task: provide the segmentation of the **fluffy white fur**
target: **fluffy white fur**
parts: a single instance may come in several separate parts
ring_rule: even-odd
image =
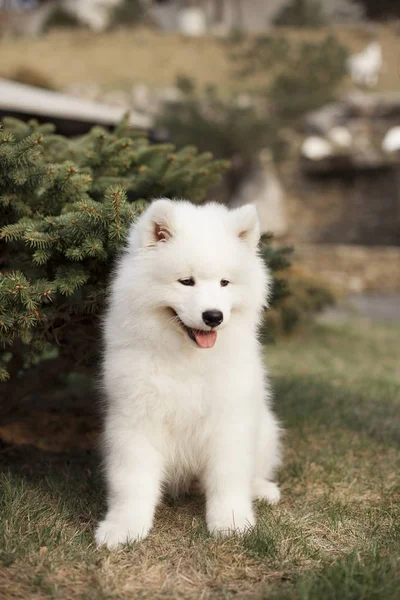
[[[256,252],[260,232],[255,207],[248,206],[232,211],[213,203],[197,207],[188,202],[163,199],[153,202],[132,228],[127,249],[117,265],[105,327],[104,381],[107,397],[107,409],[104,437],[106,475],[108,487],[108,513],[96,530],[96,542],[111,547],[145,537],[151,530],[155,509],[164,488],[174,493],[188,488],[193,478],[198,478],[206,495],[206,518],[209,531],[226,534],[233,530],[242,531],[255,523],[252,500],[259,497],[275,504],[279,499],[279,489],[272,479],[280,461],[279,427],[269,405],[269,392],[257,334],[262,308],[266,303],[270,279],[263,262]],[[213,348],[201,349],[189,336],[183,325],[198,330],[210,330],[202,320],[203,312],[212,309],[222,310],[224,320],[216,329],[218,337]],[[194,277],[195,286],[186,286],[178,281]],[[221,280],[228,280],[230,285],[221,286]]]

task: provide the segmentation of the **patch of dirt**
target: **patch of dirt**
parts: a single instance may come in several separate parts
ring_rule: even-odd
[[[0,438],[4,443],[16,446],[27,445],[33,446],[41,450],[53,452],[63,452],[73,450],[91,450],[97,446],[99,431],[99,423],[96,416],[71,414],[58,414],[40,411],[9,423],[0,427]]]

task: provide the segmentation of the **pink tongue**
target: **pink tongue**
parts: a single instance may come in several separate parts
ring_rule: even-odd
[[[208,332],[196,330],[193,330],[194,335],[197,343],[201,348],[207,349],[211,348],[215,345],[217,337],[217,332],[215,331]]]

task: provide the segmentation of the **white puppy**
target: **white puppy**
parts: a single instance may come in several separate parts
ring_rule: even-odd
[[[198,207],[187,202],[163,199],[153,202],[132,228],[127,249],[117,265],[105,327],[104,381],[107,398],[107,409],[104,437],[105,464],[108,489],[108,512],[96,531],[96,542],[112,547],[147,536],[152,526],[155,509],[164,488],[174,493],[188,488],[194,476],[199,479],[206,495],[206,518],[209,532],[228,533],[233,530],[243,531],[255,523],[252,500],[261,497],[273,504],[279,500],[279,489],[272,479],[280,460],[279,427],[269,405],[269,392],[257,332],[262,310],[267,298],[270,280],[263,261],[258,255],[259,226],[255,207],[247,206],[233,211],[213,203]]]

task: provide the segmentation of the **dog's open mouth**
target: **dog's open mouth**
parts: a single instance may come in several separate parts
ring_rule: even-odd
[[[184,325],[190,338],[201,348],[207,349],[211,348],[215,345],[217,337],[217,331],[207,331],[197,330],[189,328]]]
[[[186,332],[191,340],[197,344],[200,348],[207,349],[213,348],[216,342],[217,336],[217,332],[212,330],[208,331],[190,328],[184,324],[175,311],[176,319],[179,324]]]

